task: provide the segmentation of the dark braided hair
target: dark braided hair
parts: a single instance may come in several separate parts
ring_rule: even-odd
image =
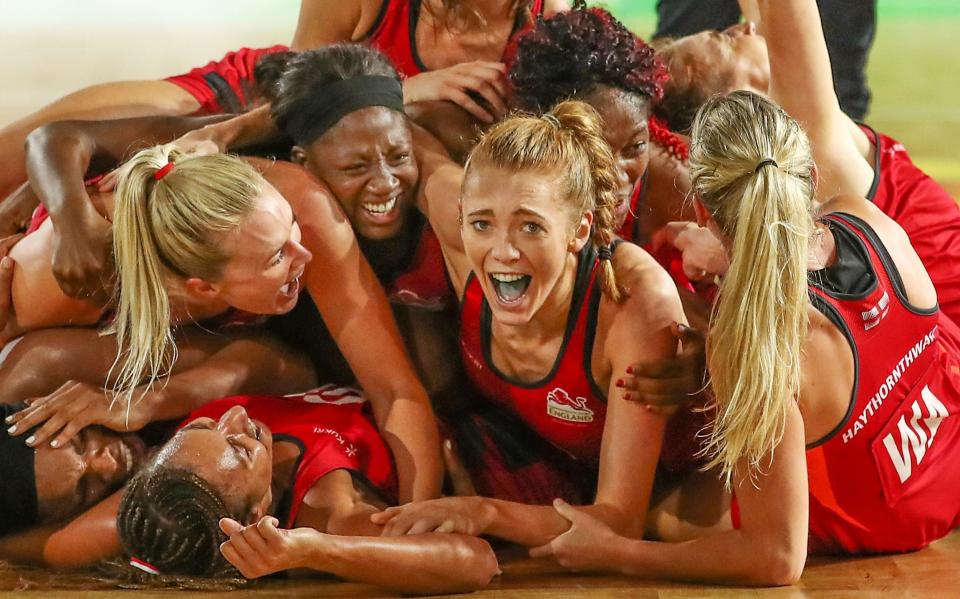
[[[231,513],[220,494],[205,480],[194,473],[184,469],[153,465],[140,472],[132,479],[121,500],[117,517],[117,526],[120,539],[126,554],[148,563],[154,567],[164,576],[239,577],[238,573],[221,554],[219,547],[227,538],[219,527],[219,519],[226,517],[242,520],[239,514]]]

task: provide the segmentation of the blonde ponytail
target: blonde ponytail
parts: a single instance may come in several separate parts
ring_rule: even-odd
[[[139,152],[122,167],[115,197],[113,237],[117,279],[116,315],[107,332],[117,334],[118,355],[112,368],[121,367],[114,386],[115,396],[130,406],[136,386],[149,385],[169,371],[178,356],[171,328],[171,310],[167,287],[170,277],[196,277],[209,281],[218,280],[228,259],[221,246],[224,234],[237,229],[245,216],[251,212],[262,189],[263,179],[252,167],[236,158],[227,155],[187,156],[169,146],[157,146]]]
[[[465,166],[465,181],[475,167],[481,163],[516,172],[532,171],[559,174],[561,178],[563,202],[572,207],[576,221],[588,210],[595,214],[591,239],[602,255],[598,279],[603,293],[615,302],[620,302],[626,294],[617,282],[610,255],[616,232],[616,210],[619,185],[616,166],[610,149],[603,136],[600,116],[590,105],[579,101],[563,101],[541,117],[523,114],[514,115],[491,128],[472,151]]]
[[[694,191],[732,243],[730,268],[722,283],[709,337],[708,367],[715,397],[716,419],[708,436],[705,450],[710,459],[707,468],[719,467],[729,486],[735,466],[746,459],[748,477],[757,473],[782,439],[790,403],[799,399],[801,352],[808,327],[807,262],[809,239],[813,231],[812,202],[814,195],[813,165],[808,139],[798,124],[773,103],[751,92],[735,92],[725,97],[715,97],[705,104],[694,121],[690,160]]]

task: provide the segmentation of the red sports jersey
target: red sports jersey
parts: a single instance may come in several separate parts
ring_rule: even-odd
[[[493,365],[490,351],[492,315],[479,283],[471,273],[464,293],[461,315],[460,345],[465,369],[476,389],[490,401],[516,416],[539,437],[587,467],[594,468],[598,465],[606,411],[606,394],[593,379],[590,366],[601,294],[595,279],[598,260],[591,245],[581,251],[571,308],[561,348],[550,374],[540,381],[527,383],[510,379]],[[694,435],[703,423],[700,414],[684,410],[677,413],[668,424],[661,453],[661,464],[672,470],[682,470],[694,465],[697,443]]]
[[[886,214],[896,221],[906,232],[914,248],[921,259],[937,290],[940,309],[955,322],[960,322],[960,208],[955,200],[938,184],[915,165],[902,144],[887,136],[876,132],[865,124],[860,126],[875,145],[875,178],[868,197]]]
[[[288,50],[283,44],[266,48],[253,49],[245,48],[228,53],[220,60],[212,61],[203,67],[194,68],[186,74],[170,77],[165,80],[182,88],[189,93],[200,103],[201,107],[197,114],[241,113],[250,110],[254,105],[256,99],[254,94],[255,86],[254,69],[258,61],[265,55]]]
[[[430,70],[423,63],[416,46],[416,28],[421,8],[421,0],[383,0],[381,10],[364,41],[372,47],[382,52],[389,57],[402,77],[410,77]],[[530,23],[516,28],[507,46],[503,60],[508,61],[513,51],[514,42],[517,36],[528,28]],[[543,13],[543,0],[533,0],[531,11],[534,19]]]
[[[396,480],[391,454],[369,415],[366,402],[360,392],[353,389],[327,385],[306,393],[287,396],[240,396],[221,399],[207,404],[192,413],[183,425],[199,417],[218,418],[235,405],[243,406],[250,417],[265,424],[272,432],[274,441],[292,441],[303,449],[296,469],[289,507],[283,519],[285,527],[293,527],[304,497],[320,478],[336,469],[345,469],[363,476],[390,504],[396,501]]]
[[[393,303],[435,310],[440,310],[453,304],[455,296],[448,278],[440,243],[429,224],[425,223],[421,232],[421,237],[411,261],[406,270],[387,284],[388,296]]]
[[[597,465],[606,412],[606,395],[595,382],[590,372],[590,363],[600,295],[595,276],[598,259],[589,243],[580,257],[571,307],[564,337],[559,354],[551,371],[543,380],[529,383],[513,380],[499,372],[492,363],[490,351],[492,315],[478,280],[471,274],[465,289],[461,311],[461,352],[467,373],[478,390],[489,400],[516,414],[538,435],[559,449],[582,462]]]
[[[810,289],[812,303],[842,331],[850,344],[856,369],[854,389],[846,418],[830,434],[807,448],[810,506],[810,548],[812,552],[870,553],[907,551],[922,548],[960,524],[960,331],[936,309],[922,311],[910,305],[895,265],[873,230],[861,220],[848,214],[833,214],[825,217],[837,241],[837,264],[812,274]]]

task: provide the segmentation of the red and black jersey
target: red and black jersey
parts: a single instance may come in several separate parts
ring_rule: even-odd
[[[164,79],[180,87],[192,95],[201,105],[197,115],[232,113],[243,113],[254,107],[256,101],[254,69],[261,58],[266,55],[289,50],[283,45],[255,49],[245,48],[229,52],[221,59],[209,62],[206,66],[195,68],[185,74]]]
[[[875,178],[867,198],[904,229],[937,289],[940,309],[955,322],[960,322],[960,207],[947,191],[916,166],[901,143],[866,126],[860,125],[875,147]]]
[[[424,223],[417,246],[410,262],[404,271],[385,284],[389,299],[392,303],[434,310],[440,310],[450,305],[455,305],[455,295],[448,277],[440,242],[433,230],[428,223]]]
[[[305,496],[320,478],[335,470],[344,469],[361,476],[389,503],[396,502],[396,487],[395,472],[391,455],[370,416],[368,406],[360,392],[353,389],[327,385],[305,393],[287,396],[238,396],[221,399],[207,404],[192,413],[184,424],[201,417],[218,418],[233,406],[242,405],[250,417],[265,424],[272,431],[274,442],[287,441],[295,443],[302,450],[295,469],[293,485],[282,506],[284,527],[292,527]]]
[[[424,64],[418,52],[416,44],[416,29],[421,9],[421,0],[383,0],[380,12],[370,30],[363,41],[388,56],[402,77],[410,77],[430,70]],[[516,26],[506,49],[503,59],[507,63],[514,51],[515,39],[533,24],[525,21]],[[534,19],[542,15],[544,9],[543,0],[534,0],[531,9],[531,13]]]
[[[826,269],[810,273],[810,296],[814,306],[834,323],[847,338],[854,358],[855,380],[849,408],[843,421],[828,435],[807,447],[810,506],[810,548],[812,552],[866,553],[916,550],[943,536],[960,524],[960,346],[960,333],[952,321],[936,309],[922,310],[911,305],[894,262],[870,226],[853,215],[834,213],[824,218],[836,238],[837,262]]]
[[[600,295],[596,280],[597,254],[590,243],[580,255],[572,301],[561,349],[549,374],[542,380],[529,383],[512,379],[498,371],[491,358],[491,334],[492,314],[479,282],[472,273],[468,279],[462,302],[460,343],[465,369],[478,391],[489,400],[515,414],[540,437],[579,461],[594,464],[598,464],[606,410],[606,395],[594,380],[591,371],[591,359]]]

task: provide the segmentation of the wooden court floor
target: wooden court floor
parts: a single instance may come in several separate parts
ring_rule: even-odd
[[[705,597],[867,597],[879,596],[921,598],[960,597],[960,531],[917,553],[903,555],[840,559],[812,558],[808,563],[800,584],[793,587],[770,589],[753,589],[674,584],[636,580],[623,577],[597,576],[563,573],[556,567],[521,557],[522,553],[512,550],[501,555],[502,574],[487,589],[466,596],[473,598],[506,597],[512,599],[627,597],[642,599],[682,599]],[[74,598],[135,599],[210,597],[212,592],[184,591],[164,591],[109,589],[100,584],[92,589],[90,580],[78,575],[64,576],[17,568],[0,569],[0,595],[8,596]],[[269,580],[216,596],[234,598],[303,597],[342,598],[394,596],[369,586],[321,579],[306,580]]]

